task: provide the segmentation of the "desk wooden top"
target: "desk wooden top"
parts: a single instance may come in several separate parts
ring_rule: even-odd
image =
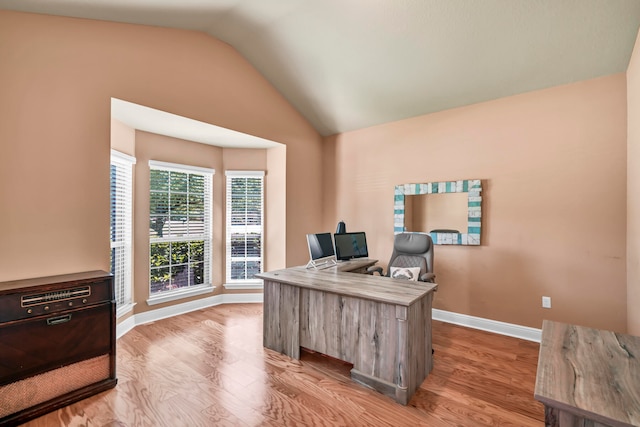
[[[568,411],[574,414],[612,426],[640,426],[640,337],[633,336],[544,320],[534,397],[548,406]]]
[[[310,289],[334,293],[347,296],[406,306],[410,306],[430,292],[434,292],[437,288],[437,284],[411,281],[406,280],[340,271],[343,267],[338,266],[321,270],[307,269],[303,267],[296,267],[258,274],[256,277],[266,280],[283,283]]]

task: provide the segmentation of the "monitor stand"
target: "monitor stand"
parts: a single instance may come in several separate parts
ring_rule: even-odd
[[[334,256],[327,257],[321,258],[314,260],[310,260],[307,264],[305,268],[310,269],[312,268],[317,270],[319,269],[323,269],[331,267],[337,265],[336,257]]]

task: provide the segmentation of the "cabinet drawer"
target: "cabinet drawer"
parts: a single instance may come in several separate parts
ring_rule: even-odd
[[[112,318],[113,303],[104,303],[90,307],[63,311],[47,316],[41,316],[8,323],[0,324],[0,386],[22,378],[38,374],[86,359],[110,353],[112,346]]]
[[[114,301],[113,285],[111,277],[106,277],[99,280],[88,280],[71,282],[63,287],[55,286],[42,286],[25,289],[14,289],[6,292],[0,299],[0,322],[6,322],[21,319],[34,318],[51,313],[77,308],[91,306],[99,303],[110,302]]]

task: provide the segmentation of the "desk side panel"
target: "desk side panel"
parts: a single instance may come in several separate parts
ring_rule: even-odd
[[[299,311],[300,289],[297,287],[273,281],[264,280],[264,294],[263,310],[263,346],[296,359],[300,359],[300,342],[299,338],[300,334]]]
[[[403,363],[407,363],[406,376],[406,385],[409,399],[412,396],[429,374],[433,367],[432,350],[432,321],[431,323],[433,293],[429,293],[414,305],[410,306],[407,312],[407,337],[405,342],[398,342],[399,349],[402,345],[407,345],[407,359]],[[400,371],[403,371],[400,366]]]

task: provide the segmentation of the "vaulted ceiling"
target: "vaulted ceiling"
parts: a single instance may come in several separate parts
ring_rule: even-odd
[[[525,92],[626,71],[640,23],[640,0],[0,0],[0,8],[21,11],[188,29],[203,31],[230,44],[258,69],[324,136]]]

